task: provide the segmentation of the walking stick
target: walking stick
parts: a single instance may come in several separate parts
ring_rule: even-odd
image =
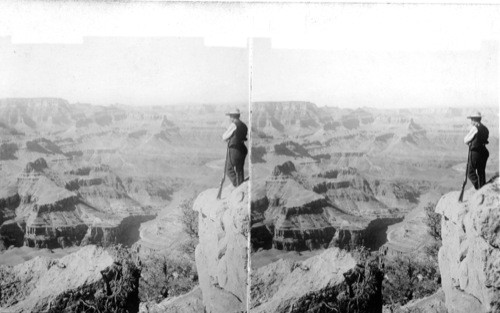
[[[220,183],[219,191],[218,192],[217,199],[220,199],[221,197],[222,189],[225,179],[226,175],[227,161],[228,163],[229,153],[229,143],[228,143],[226,155],[225,164],[223,171],[224,171],[223,177]]]
[[[467,183],[467,177],[470,160],[471,152],[470,145],[469,143],[468,158],[465,173],[465,178],[462,187],[458,202],[462,202],[463,201],[464,189]]]

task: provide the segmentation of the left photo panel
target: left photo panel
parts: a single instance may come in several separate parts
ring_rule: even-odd
[[[247,309],[249,194],[249,54],[248,47],[234,47],[209,44],[203,37],[84,37],[82,43],[15,43],[8,36],[0,38],[0,312],[243,312]]]

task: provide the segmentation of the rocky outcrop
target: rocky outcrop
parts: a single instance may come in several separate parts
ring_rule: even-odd
[[[159,303],[141,303],[139,311],[141,313],[199,313],[204,311],[201,289],[198,286],[188,293],[177,297],[169,298]]]
[[[248,225],[249,220],[248,209],[248,183],[246,182],[234,189],[230,186],[224,189],[220,200],[216,199],[217,195],[217,189],[210,189],[200,194],[194,204],[193,209],[199,212],[199,243],[195,251],[196,264],[205,308],[207,313],[236,312],[245,312],[247,307],[248,239],[249,232]]]
[[[252,123],[266,133],[272,134],[279,133],[283,133],[286,128],[287,134],[290,130],[297,132],[304,132],[313,131],[321,126],[325,121],[325,117],[315,104],[309,102],[291,101],[289,102],[254,102],[252,105]],[[328,117],[326,121],[330,121]]]
[[[292,161],[288,161],[280,165],[275,166],[275,167],[272,174],[274,176],[278,176],[283,175],[288,176],[292,174],[294,172],[296,172],[296,170],[295,166]]]
[[[382,312],[382,300],[381,287],[383,276],[376,262],[368,262],[359,264],[351,254],[338,248],[330,248],[318,255],[301,262],[283,259],[260,268],[252,272],[250,313],[270,313],[329,312],[368,312],[373,313]]]
[[[500,189],[498,176],[494,181],[486,185],[477,192],[469,191],[465,193],[465,199],[463,203],[458,202],[459,192],[452,192],[442,197],[436,208],[436,212],[442,214],[442,239],[443,245],[439,252],[439,265],[441,273],[443,290],[446,298],[446,306],[449,313],[482,312],[500,312]]]
[[[34,171],[42,171],[47,168],[48,168],[48,166],[44,158],[40,158],[32,162],[27,163],[27,164],[24,171],[27,173]]]
[[[128,255],[119,249],[107,250],[94,246],[88,246],[57,260],[42,257],[38,257],[13,267],[1,266],[0,271],[1,290],[0,307],[0,312],[82,312],[86,311],[93,312],[116,310],[120,312],[137,312],[139,304],[138,292],[137,288],[140,272],[136,266],[130,260]]]

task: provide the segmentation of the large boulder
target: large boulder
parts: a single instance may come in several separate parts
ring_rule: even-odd
[[[131,263],[128,255],[118,249],[108,250],[95,246],[87,246],[58,260],[42,257],[38,257],[15,266],[0,266],[1,295],[0,300],[0,312],[18,313],[25,312],[96,312],[116,309],[120,312],[137,312],[139,307],[138,289],[137,289],[140,272],[132,261]]]
[[[442,235],[443,245],[439,252],[439,263],[442,279],[442,284],[446,299],[446,305],[449,313],[470,312],[500,312],[500,191],[498,177],[478,191],[466,193],[464,202],[458,203],[458,192],[452,192],[442,197],[436,208],[436,212],[442,214]]]
[[[368,312],[373,313],[382,312],[382,300],[381,289],[383,274],[375,262],[358,263],[352,255],[344,250],[336,248],[329,248],[320,254],[307,259],[301,262],[285,259],[280,260],[252,271],[251,296],[250,310],[254,313],[286,313],[313,312]]]
[[[195,251],[196,264],[204,303],[207,313],[219,313],[242,312],[246,311],[247,285],[249,219],[248,208],[248,183],[246,182],[236,188],[230,186],[224,189],[221,199],[217,199],[217,189],[207,190],[199,195],[194,204],[193,209],[199,212],[199,243]]]

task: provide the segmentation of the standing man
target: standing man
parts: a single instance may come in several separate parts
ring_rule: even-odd
[[[240,120],[240,110],[237,108],[225,114],[229,116],[231,123],[226,132],[222,135],[222,139],[228,142],[228,159],[226,163],[226,172],[232,183],[235,187],[239,186],[244,180],[244,165],[246,156],[248,151],[244,143],[247,139],[247,134],[248,130],[246,125]]]
[[[464,143],[469,145],[470,152],[470,159],[467,170],[469,179],[473,184],[476,190],[481,188],[486,183],[485,170],[487,160],[489,156],[489,152],[484,145],[488,144],[489,131],[481,122],[481,113],[478,112],[466,118],[470,118],[472,127],[468,134],[464,137]]]

